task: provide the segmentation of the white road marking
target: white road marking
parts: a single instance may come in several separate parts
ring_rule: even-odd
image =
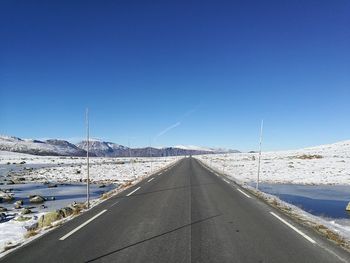
[[[141,188],[142,187],[139,187],[137,188],[125,196],[129,196]]]
[[[154,178],[152,178],[147,181],[147,182],[151,182]]]
[[[246,193],[238,188],[236,189],[248,198],[251,198],[251,196]]]
[[[118,201],[117,201],[110,206],[111,207],[112,207],[120,202]]]
[[[311,238],[295,227],[282,218],[278,216],[278,215],[273,212],[270,212],[270,214],[271,214],[285,224],[296,232],[302,236],[310,242],[314,244],[316,244],[316,241]]]
[[[225,179],[223,179],[226,183],[231,184],[231,182]]]
[[[62,241],[69,237],[69,236],[73,234],[79,230],[83,227],[85,226],[98,217],[107,211],[107,209],[104,210],[97,214],[93,217],[88,220],[87,221],[65,235],[58,240],[61,240]]]

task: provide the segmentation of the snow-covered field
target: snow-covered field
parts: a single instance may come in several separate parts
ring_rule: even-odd
[[[308,184],[333,184],[350,185],[350,141],[344,141],[344,142],[297,150],[269,152],[262,152],[260,182],[273,183]],[[204,155],[196,157],[207,165],[223,172],[236,180],[245,183],[255,182],[257,177],[258,163],[258,153],[233,153],[235,154],[215,155]]]
[[[42,183],[46,182],[67,183],[77,183],[86,181],[86,159],[82,157],[58,157],[36,156],[32,155],[0,151],[0,184],[25,183]],[[179,158],[173,157],[133,158],[112,158],[96,157],[90,159],[90,179],[92,183],[103,184],[114,184],[118,187],[127,184],[132,184],[153,173],[175,162]],[[27,220],[22,222],[17,220],[21,217],[21,209],[12,208],[7,211],[1,212],[2,216],[6,216],[0,224],[0,258],[6,249],[21,244],[27,240],[24,236],[27,232],[26,227],[33,225],[48,209],[32,209],[33,213],[24,215]],[[43,204],[53,210],[57,208],[59,200],[54,201],[47,201]],[[6,194],[5,189],[12,185],[0,186],[0,195]],[[96,204],[102,200],[97,199],[92,203]],[[20,198],[15,198],[12,203]],[[68,191],[68,195],[73,194]],[[68,204],[62,205],[62,207]]]
[[[342,142],[297,150],[266,152],[262,152],[260,178],[260,182],[272,184],[287,184],[291,185],[295,184],[308,185],[350,185],[350,141],[344,141]],[[209,155],[203,155],[195,157],[214,170],[224,174],[229,178],[241,184],[250,191],[255,192],[254,187],[257,178],[258,164],[258,153],[235,153],[233,154]],[[256,192],[270,203],[276,204],[288,213],[313,227],[323,230],[325,233],[328,228],[345,240],[347,244],[350,244],[350,220],[345,218],[341,219],[334,219],[315,216],[295,206],[285,202],[274,196],[266,193]]]
[[[262,153],[260,181],[268,183],[305,184],[314,184],[318,185],[325,184],[350,185],[350,140],[333,144],[297,150]],[[86,159],[82,157],[49,157],[7,152],[0,152],[0,183],[42,183],[46,182],[73,183],[84,182],[86,177]],[[177,157],[141,158],[115,158],[97,157],[90,159],[90,178],[92,182],[99,184],[113,184],[117,186],[138,181],[156,171],[170,165],[176,161]],[[234,153],[232,154],[202,155],[196,157],[210,167],[225,174],[235,180],[245,184],[255,182],[257,174],[258,158],[258,153]],[[26,227],[33,225],[46,210],[39,210],[25,216],[31,218],[23,223],[16,220],[20,215],[20,209],[11,209],[5,212],[6,218],[0,225],[0,253],[6,248],[30,240],[23,237],[27,231]],[[350,239],[349,222],[344,220],[329,221],[321,220],[320,222]],[[305,212],[304,217],[312,218],[313,222],[318,219]],[[299,214],[303,214],[302,210],[295,207],[292,209]],[[44,202],[48,204],[55,201]],[[52,207],[57,208],[57,204]]]
[[[61,182],[81,182],[85,180],[86,176],[86,158],[82,157],[64,157],[38,156],[0,151],[0,172],[10,170],[6,179],[16,181],[20,177],[25,178],[25,182],[43,182],[48,181]],[[90,159],[90,178],[91,182],[102,183],[122,183],[126,181],[131,181],[143,175],[146,175],[169,164],[177,159],[176,157],[128,158],[118,158],[94,157]]]

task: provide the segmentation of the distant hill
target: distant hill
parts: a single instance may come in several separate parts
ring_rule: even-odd
[[[17,152],[31,154],[35,155],[60,156],[82,156],[86,155],[86,151],[77,147],[76,145],[72,144],[67,141],[61,140],[55,140],[57,139],[43,141],[27,139],[21,139],[17,137],[5,136],[0,136],[0,150],[5,151]]]
[[[215,153],[215,151],[208,149],[201,149],[199,146],[195,149],[191,149],[176,147],[170,147],[156,148],[152,147],[136,148],[130,148],[114,143],[94,140],[89,142],[90,146],[89,145],[90,152],[97,156],[104,157],[130,157],[128,156],[137,157],[146,157],[150,156],[155,157],[167,156],[186,155],[191,155],[206,154]],[[85,140],[75,145],[82,149],[87,150],[87,144]]]
[[[93,140],[89,141],[89,152],[96,156],[101,157],[122,157],[129,156],[129,148],[115,143],[96,140]],[[87,141],[82,141],[78,143],[77,142],[76,146],[82,149],[87,150]]]
[[[97,140],[91,140],[89,143],[89,150],[90,156],[105,157],[146,157],[150,156],[155,157],[167,156],[186,155],[211,154],[218,153],[228,153],[239,152],[234,150],[219,149],[195,146],[183,146],[183,145],[172,147],[155,148],[155,147],[134,148],[130,148],[116,143]],[[0,136],[0,150],[4,151],[17,152],[37,155],[58,156],[86,156],[87,145],[87,141],[82,141],[74,145],[68,141],[55,139],[45,140],[44,141],[29,139],[22,139],[17,137],[5,136]]]

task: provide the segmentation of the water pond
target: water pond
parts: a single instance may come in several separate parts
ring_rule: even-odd
[[[343,219],[350,219],[350,213],[345,210],[347,205],[350,200],[350,186],[346,185],[307,185],[285,184],[264,184],[260,184],[260,190],[267,193],[278,196],[282,200],[298,207],[314,215],[328,218]]]
[[[10,190],[14,194],[15,200],[13,201],[9,203],[5,202],[1,203],[0,205],[9,209],[12,209],[16,200],[24,200],[24,207],[29,206],[34,207],[33,211],[38,211],[42,212],[55,210],[69,205],[74,202],[86,202],[86,184],[57,184],[57,187],[50,188],[49,189],[47,185],[38,183],[30,183],[26,184],[0,185],[1,190]],[[100,185],[94,184],[90,184],[90,198],[92,199],[99,198],[102,194],[111,190],[118,186],[114,184],[107,185],[103,187]],[[40,204],[36,205],[30,204],[28,196],[31,195],[40,195],[44,197],[50,199],[43,203],[45,207]],[[55,200],[50,200],[53,196]]]

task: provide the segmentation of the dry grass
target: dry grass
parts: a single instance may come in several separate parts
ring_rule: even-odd
[[[19,243],[15,244],[8,244],[4,247],[4,251],[7,251],[16,247],[20,245]]]
[[[82,209],[78,208],[76,208],[75,210],[74,208],[73,216],[79,215],[81,213]]]
[[[121,186],[124,188],[125,188],[132,185],[132,183],[133,182],[129,181],[125,183]]]
[[[321,159],[324,157],[321,155],[316,155],[318,154],[312,155],[302,154],[304,155],[296,156],[297,159],[304,159],[302,160],[311,159]]]
[[[101,200],[105,200],[111,197],[113,194],[112,192],[109,192],[102,194],[100,198]]]
[[[25,238],[29,238],[38,234],[38,232],[36,230],[32,229],[30,230],[28,230],[24,236]]]

